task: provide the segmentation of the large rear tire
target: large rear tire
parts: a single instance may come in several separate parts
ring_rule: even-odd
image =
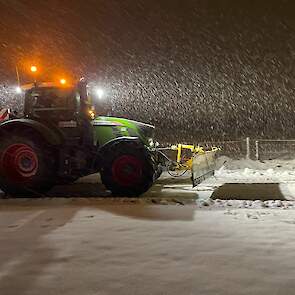
[[[135,197],[140,195],[147,191],[153,184],[155,172],[149,152],[142,146],[137,143],[121,142],[123,143],[117,143],[110,147],[103,155],[103,167],[101,171],[101,179],[106,188],[111,191],[113,195],[118,196]]]
[[[0,141],[0,188],[9,195],[16,196],[39,196],[50,189],[54,184],[54,162],[50,149],[41,139],[37,137],[32,140],[26,135],[16,135],[9,137],[2,137]]]

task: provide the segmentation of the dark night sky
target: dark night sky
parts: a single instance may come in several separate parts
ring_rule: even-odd
[[[170,140],[175,133],[177,138],[186,140],[199,139],[223,139],[247,136],[260,136],[276,138],[294,137],[295,118],[294,113],[294,104],[295,13],[293,1],[240,1],[146,0],[98,0],[70,1],[0,0],[0,79],[13,83],[15,78],[14,69],[16,62],[24,74],[24,67],[33,60],[41,66],[44,77],[50,78],[52,73],[61,73],[77,77],[83,74],[105,87],[112,102],[115,114],[156,124],[160,134],[167,133]]]

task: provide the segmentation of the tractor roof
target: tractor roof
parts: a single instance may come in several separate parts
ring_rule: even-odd
[[[21,88],[21,89],[26,91],[37,87],[38,88],[71,88],[74,86],[72,85],[61,85],[60,83],[50,82],[38,82],[37,84],[35,83],[31,83],[22,85]]]

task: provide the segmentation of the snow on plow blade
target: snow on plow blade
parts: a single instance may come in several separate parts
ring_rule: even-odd
[[[192,178],[194,188],[196,186],[206,179],[213,175],[214,175],[214,171],[216,168],[216,154],[218,150],[215,150],[211,151],[206,151],[205,153],[201,154],[196,154],[193,156],[192,171]]]

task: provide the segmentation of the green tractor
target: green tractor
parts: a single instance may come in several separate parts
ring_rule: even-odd
[[[80,177],[100,172],[102,181],[106,188],[111,191],[113,195],[124,196],[137,196],[148,190],[161,173],[162,155],[157,151],[153,140],[154,132],[154,126],[122,118],[106,117],[95,117],[88,93],[86,81],[82,79],[74,86],[68,86],[51,83],[35,83],[25,87],[24,113],[21,118],[10,119],[0,123],[0,189],[11,195],[41,195],[51,189],[54,185],[72,183]]]

